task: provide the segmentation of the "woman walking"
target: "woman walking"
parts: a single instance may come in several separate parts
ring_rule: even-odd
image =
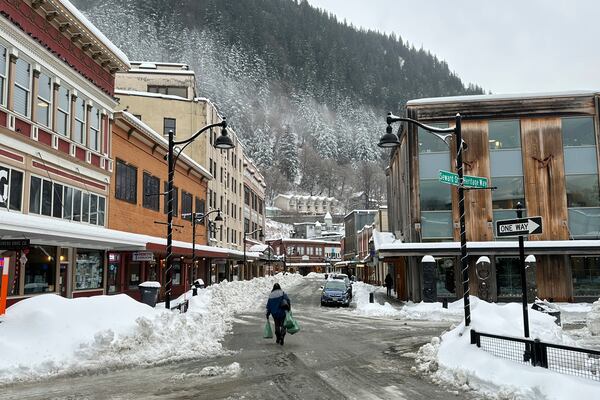
[[[266,316],[268,320],[272,314],[275,324],[276,343],[283,345],[284,343],[284,337],[286,333],[286,329],[283,325],[286,315],[286,311],[291,311],[291,302],[287,294],[280,287],[279,283],[275,283],[267,301],[266,310]]]

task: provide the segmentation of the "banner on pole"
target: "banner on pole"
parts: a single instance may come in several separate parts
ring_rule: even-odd
[[[8,291],[9,270],[10,262],[10,257],[0,257],[1,284],[0,285],[0,316],[4,315],[6,310],[6,303]]]

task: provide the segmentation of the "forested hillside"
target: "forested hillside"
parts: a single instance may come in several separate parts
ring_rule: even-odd
[[[310,5],[304,0],[75,0],[75,4],[112,40],[134,60],[188,62],[198,75],[199,95],[211,98],[242,137],[251,157],[259,164],[268,180],[270,194],[290,190],[312,194],[325,194],[343,199],[353,192],[366,191],[371,198],[383,198],[385,189],[383,174],[387,154],[376,147],[376,142],[384,128],[384,116],[388,110],[397,111],[409,98],[482,93],[481,88],[470,85],[466,87],[450,70],[447,64],[424,50],[415,49],[399,37],[357,29]]]

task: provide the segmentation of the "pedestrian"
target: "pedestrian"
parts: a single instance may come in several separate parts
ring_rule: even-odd
[[[266,310],[266,316],[268,320],[270,315],[272,315],[274,320],[275,325],[276,343],[283,345],[284,343],[284,337],[286,333],[286,329],[283,325],[286,315],[286,311],[291,311],[291,302],[287,294],[280,287],[279,283],[275,283],[267,301]]]
[[[387,296],[391,296],[391,292],[393,285],[393,279],[390,273],[389,272],[386,276],[385,281],[385,285],[387,289]]]

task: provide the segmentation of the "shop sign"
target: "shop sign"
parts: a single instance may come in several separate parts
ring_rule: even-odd
[[[120,254],[118,253],[109,253],[108,258],[109,256],[109,262],[119,262],[120,260]]]
[[[0,240],[0,250],[21,250],[29,247],[30,245],[30,240],[28,239],[2,239],[4,240]]]
[[[132,255],[132,260],[141,262],[148,261],[154,261],[154,253],[150,251],[143,251],[141,252],[134,252]]]

